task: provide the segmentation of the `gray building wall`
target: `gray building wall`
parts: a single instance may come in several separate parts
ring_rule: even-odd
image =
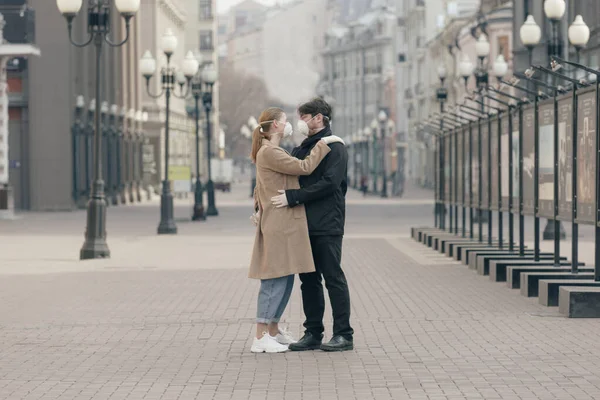
[[[95,95],[96,70],[95,66],[96,54],[94,44],[79,49],[70,43],[65,19],[58,10],[55,1],[41,0],[29,0],[28,4],[36,11],[36,42],[41,52],[41,57],[30,59],[28,72],[29,106],[28,148],[23,150],[28,154],[28,189],[22,191],[29,194],[29,208],[33,210],[70,210],[75,206],[72,197],[73,185],[72,145],[71,130],[77,95],[83,95],[86,109]],[[106,101],[109,105],[116,104],[120,108],[140,110],[140,81],[137,71],[137,64],[139,56],[139,15],[132,20],[130,39],[123,48],[113,48],[104,43],[102,50],[100,91],[101,102]],[[87,1],[74,21],[73,39],[80,43],[87,41]],[[123,20],[113,6],[111,10],[111,31],[110,38],[114,43],[124,40]]]
[[[43,56],[36,58],[31,58],[29,62],[29,86],[30,110],[29,141],[30,207],[34,210],[62,210],[72,208],[73,203],[71,198],[72,182],[71,148],[70,127],[72,119],[72,107],[75,103],[75,87],[83,78],[80,74],[76,74],[77,66],[86,62],[82,56],[77,54],[80,50],[73,48],[68,41],[65,21],[53,1],[41,0],[34,0],[29,3],[36,11],[36,40]]]

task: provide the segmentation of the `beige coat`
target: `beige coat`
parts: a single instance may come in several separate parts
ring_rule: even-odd
[[[271,198],[279,194],[277,190],[300,189],[298,175],[310,175],[330,151],[329,146],[321,141],[315,146],[305,160],[300,160],[290,155],[286,151],[265,139],[257,155],[256,164],[256,175],[255,202],[261,211],[260,222],[257,227],[255,240],[249,273],[249,277],[255,279],[270,279],[294,274],[314,272],[315,268],[309,239],[306,215],[304,206],[300,205],[293,208],[286,207],[278,208],[272,205]]]

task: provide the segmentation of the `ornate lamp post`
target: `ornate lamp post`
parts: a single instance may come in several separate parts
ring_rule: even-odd
[[[125,21],[126,35],[123,41],[115,43],[109,37],[111,27],[110,23],[111,5],[111,0],[89,0],[87,16],[89,38],[82,43],[78,43],[73,40],[72,33],[73,21],[82,8],[83,0],[56,0],[57,6],[67,22],[69,40],[75,47],[84,47],[93,43],[96,49],[95,105],[101,106],[100,89],[102,70],[102,50],[104,42],[113,47],[119,47],[126,43],[130,34],[130,22],[139,9],[140,0],[114,0],[114,5]],[[111,254],[106,241],[106,210],[105,187],[102,174],[102,136],[100,128],[100,112],[94,112],[94,181],[87,208],[87,223],[85,235],[85,241],[80,252],[80,259],[108,258]]]
[[[372,129],[367,126],[364,130],[365,157],[364,170],[364,174],[367,180],[366,182],[367,190],[368,193],[368,181],[370,173],[371,161],[371,150],[372,144],[371,137],[373,133]]]
[[[202,72],[202,80],[205,85],[205,90],[202,97],[203,103],[205,109],[206,117],[207,152],[208,166],[208,171],[207,194],[208,201],[207,216],[218,216],[218,211],[215,204],[214,184],[212,180],[211,159],[211,136],[210,114],[212,107],[212,101],[213,87],[217,79],[218,74],[213,64],[212,63],[206,66],[205,66]]]
[[[256,184],[256,167],[253,162],[252,164],[251,162],[251,190],[250,197],[254,197],[254,191]],[[251,142],[252,140],[252,133],[258,124],[258,122],[255,117],[251,116],[250,116],[247,123],[250,129],[250,133],[249,138]]]
[[[492,70],[494,76],[496,77],[499,84],[508,71],[508,65],[503,55],[499,54],[496,59],[493,65]]]
[[[581,49],[585,47],[589,41],[590,35],[590,29],[584,21],[581,15],[577,15],[574,21],[568,30],[568,35],[569,41],[574,47],[576,51],[576,61],[579,65],[580,61],[580,53]]]
[[[386,136],[388,117],[387,113],[385,111],[381,110],[378,115],[378,119],[380,124],[380,150],[381,164],[380,164],[382,179],[382,185],[381,198],[388,198],[387,189],[387,184],[386,161]]]
[[[352,135],[353,157],[353,162],[354,166],[353,173],[354,177],[353,178],[353,185],[354,189],[359,189],[360,182],[359,184],[360,176],[359,178],[360,172],[359,170],[360,166],[361,148],[362,146],[360,132],[359,132]]]
[[[548,49],[549,56],[562,56],[562,41],[559,34],[559,24],[566,10],[566,4],[564,0],[544,0],[544,12],[547,18],[550,20],[552,29],[552,34]]]
[[[147,50],[140,61],[140,71],[146,80],[146,87],[149,97],[158,98],[164,94],[166,99],[165,136],[165,159],[164,172],[165,176],[162,186],[160,215],[160,222],[158,228],[158,234],[177,234],[177,227],[174,220],[173,199],[169,177],[169,133],[170,99],[171,95],[183,99],[189,94],[192,78],[198,69],[198,62],[190,50],[188,51],[182,65],[182,70],[178,71],[175,67],[171,65],[171,57],[176,49],[178,42],[177,37],[168,28],[162,38],[161,47],[166,57],[167,62],[166,66],[161,69],[161,76],[162,88],[160,93],[156,95],[152,94],[150,88],[150,81],[156,71],[156,60],[152,57],[151,52]],[[179,96],[175,92],[176,82],[181,90]]]
[[[447,99],[448,92],[444,85],[447,74],[445,67],[443,65],[438,68],[438,77],[440,81],[440,86],[437,90],[436,97],[440,105],[440,113],[444,114],[444,106]],[[434,209],[434,213],[436,225],[443,229],[445,224],[445,207],[443,202],[436,202]],[[436,160],[438,171],[444,164],[443,158],[445,153],[443,151],[441,141],[436,138],[438,153]],[[443,183],[445,178],[444,174],[440,172],[439,177],[440,183],[436,186],[436,190],[440,190],[439,197],[443,198],[444,193],[443,189],[444,185]],[[440,130],[443,130],[443,117],[440,120]],[[470,63],[467,57],[462,61]],[[471,67],[468,74],[470,75],[473,67]],[[437,176],[437,171],[434,175]]]
[[[488,74],[487,70],[484,65],[485,58],[489,56],[490,50],[490,45],[487,38],[486,34],[481,34],[478,39],[475,46],[478,59],[478,68],[476,72],[476,80],[478,89],[483,90],[488,84]],[[482,103],[481,107],[482,113],[484,110],[484,106]]]
[[[528,51],[529,61],[528,66],[533,65],[533,52],[534,48],[538,45],[541,39],[541,30],[539,26],[532,15],[528,15],[526,20],[521,27],[519,32],[521,41]]]
[[[371,122],[370,126],[371,130],[372,142],[372,158],[373,156],[372,164],[372,168],[373,184],[372,186],[374,194],[377,193],[378,185],[377,186],[378,176],[379,163],[378,156],[378,142],[377,137],[378,123],[377,119],[374,118]]]
[[[200,101],[202,97],[202,82],[200,70],[198,70],[192,81],[192,93],[194,100],[195,131],[196,169],[196,178],[194,192],[194,202],[192,220],[195,221],[206,221],[206,216],[204,211],[203,198],[203,190],[200,175],[200,129],[199,125],[200,117]],[[199,64],[203,61],[199,53],[196,57]]]

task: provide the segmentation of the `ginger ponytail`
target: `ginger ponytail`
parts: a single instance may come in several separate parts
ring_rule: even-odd
[[[257,154],[260,149],[262,145],[262,141],[265,137],[261,131],[261,126],[260,124],[255,127],[255,128],[252,134],[252,145],[250,158],[253,163],[256,163],[256,160]]]
[[[265,139],[269,140],[270,136],[269,132],[271,128],[272,122],[281,118],[284,112],[281,108],[272,107],[263,111],[260,116],[258,121],[258,125],[254,129],[252,136],[252,147],[250,157],[252,162],[256,163],[257,154],[262,146],[262,140]]]

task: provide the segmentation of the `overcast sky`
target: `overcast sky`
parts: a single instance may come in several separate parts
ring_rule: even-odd
[[[217,0],[217,12],[219,13],[224,12],[230,8],[232,6],[244,0]],[[266,5],[272,5],[277,1],[273,0],[256,0],[257,2],[262,3]]]

